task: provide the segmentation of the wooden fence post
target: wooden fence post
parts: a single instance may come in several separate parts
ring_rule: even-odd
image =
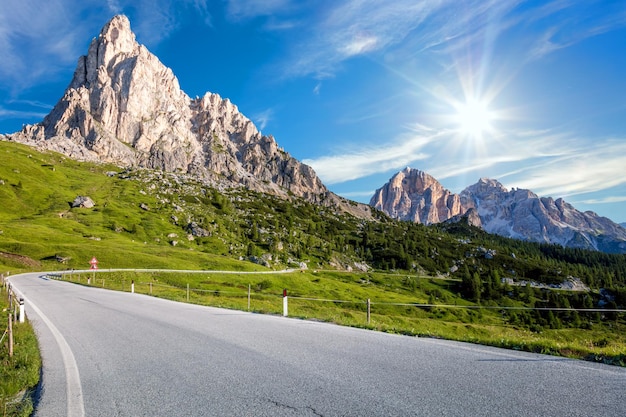
[[[12,314],[9,314],[8,319],[8,332],[9,352],[10,359],[13,355],[13,329],[12,318]]]
[[[371,302],[369,298],[367,300],[367,322],[368,326],[370,324],[371,316]]]

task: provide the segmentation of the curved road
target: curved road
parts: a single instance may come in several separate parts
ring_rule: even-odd
[[[178,303],[136,294],[116,292],[45,279],[36,273],[11,277],[12,284],[26,299],[26,311],[39,336],[43,358],[42,390],[36,416],[443,416],[623,416],[626,412],[626,369],[586,362],[433,339],[400,336],[321,323]]]

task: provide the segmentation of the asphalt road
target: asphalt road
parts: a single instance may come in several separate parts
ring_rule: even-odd
[[[116,292],[45,279],[35,273],[12,277],[11,282],[26,298],[26,314],[34,324],[40,339],[43,358],[43,383],[35,416],[394,416],[626,416],[626,369],[587,362],[432,339],[394,335],[315,322],[177,303],[142,295]]]

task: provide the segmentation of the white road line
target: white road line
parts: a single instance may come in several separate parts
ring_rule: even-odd
[[[32,302],[28,302],[29,306],[42,320],[51,331],[60,349],[64,365],[66,377],[67,409],[67,417],[85,417],[85,413],[84,406],[82,388],[77,364],[71,348],[61,333],[56,327]]]

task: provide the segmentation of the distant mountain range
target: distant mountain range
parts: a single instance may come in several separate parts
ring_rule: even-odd
[[[520,189],[507,190],[502,184],[495,180],[482,178],[475,184],[468,187],[459,194],[453,193],[446,189],[434,178],[428,174],[417,169],[407,168],[396,174],[382,187],[376,191],[370,202],[371,205],[394,218],[425,224],[431,224],[457,220],[464,215],[470,223],[488,232],[517,239],[554,244],[570,247],[597,250],[609,253],[626,253],[626,228],[591,211],[580,212],[562,199],[555,200],[549,197],[539,197],[530,190]]]

